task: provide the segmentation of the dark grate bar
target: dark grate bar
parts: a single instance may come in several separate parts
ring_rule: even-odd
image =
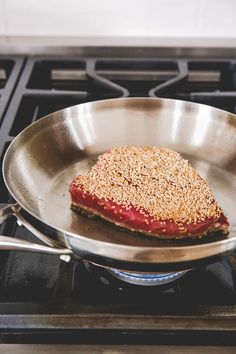
[[[20,57],[6,57],[0,56],[0,126],[2,121],[12,94],[14,88],[19,77],[21,69],[22,69],[24,59]]]

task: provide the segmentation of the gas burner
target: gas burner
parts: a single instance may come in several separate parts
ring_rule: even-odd
[[[93,261],[85,261],[84,263],[86,268],[91,272],[92,271],[98,274],[102,275],[103,278],[108,274],[112,275],[112,279],[118,279],[125,283],[136,285],[140,285],[141,287],[146,286],[159,286],[169,284],[181,278],[192,269],[181,270],[173,272],[154,272],[132,271],[105,266]]]
[[[84,261],[85,268],[90,272],[94,272],[101,275],[102,273],[102,278],[106,277],[106,274],[112,275],[112,279],[118,279],[125,283],[135,285],[139,285],[140,287],[147,286],[145,287],[154,286],[159,286],[169,284],[181,278],[192,269],[180,270],[172,272],[156,272],[132,271],[115,268],[98,264],[97,262],[91,261]]]
[[[155,286],[167,284],[173,282],[178,279],[185,275],[189,270],[183,271],[164,273],[136,273],[124,271],[121,271],[113,269],[109,269],[108,271],[115,277],[127,283],[144,286]]]

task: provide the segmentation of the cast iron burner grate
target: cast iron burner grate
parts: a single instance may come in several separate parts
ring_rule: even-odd
[[[0,263],[0,342],[85,343],[167,343],[224,344],[236,343],[236,254],[206,267],[188,272],[175,281],[157,286],[139,286],[120,279],[106,269],[96,267],[90,263],[76,262],[65,263],[55,256],[39,254],[13,252],[1,252]],[[236,60],[150,59],[135,59],[56,57],[42,57],[25,58],[0,58],[0,151],[1,163],[5,151],[12,140],[19,132],[37,119],[56,110],[84,102],[101,99],[131,96],[157,96],[181,99],[209,104],[236,113]],[[14,219],[8,219],[0,228],[0,233],[26,240],[35,241],[34,237],[25,229],[17,225]],[[11,199],[6,189],[0,171],[0,203],[7,204]]]
[[[0,125],[6,111],[15,86],[19,77],[23,64],[23,58],[19,57],[0,57]]]
[[[101,59],[87,58],[81,59],[65,57],[67,58],[38,57],[40,58],[28,58],[18,84],[13,96],[1,128],[0,152],[5,144],[17,135],[20,131],[39,118],[60,109],[73,105],[89,101],[119,97],[136,96],[155,96],[181,99],[209,104],[236,113],[236,60],[216,60],[152,59]]]

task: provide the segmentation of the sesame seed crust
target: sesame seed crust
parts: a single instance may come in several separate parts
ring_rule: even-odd
[[[110,200],[127,209],[134,207],[146,217],[150,217],[154,220],[162,221],[169,220],[178,225],[180,231],[185,229],[183,224],[195,224],[210,219],[218,219],[223,212],[218,205],[211,190],[205,180],[201,178],[194,168],[176,152],[168,148],[124,146],[122,147],[114,148],[99,156],[97,163],[86,174],[78,176],[73,182],[79,189],[81,188],[88,193],[95,196],[100,199]]]

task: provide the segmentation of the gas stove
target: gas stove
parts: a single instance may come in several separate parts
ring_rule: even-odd
[[[107,269],[81,260],[68,262],[53,255],[1,251],[0,264],[0,343],[55,343],[158,344],[236,344],[236,252],[204,267],[181,272],[154,274],[131,273],[117,269]],[[54,111],[73,105],[85,102],[110,98],[132,96],[166,97],[204,103],[236,113],[236,59],[198,59],[154,58],[150,59],[77,57],[42,57],[5,56],[0,58],[0,150],[1,162],[6,149],[17,134],[34,121]],[[0,234],[36,242],[35,238],[25,229],[17,224],[14,219],[9,219],[0,226]],[[12,201],[0,174],[0,203],[2,207]]]

